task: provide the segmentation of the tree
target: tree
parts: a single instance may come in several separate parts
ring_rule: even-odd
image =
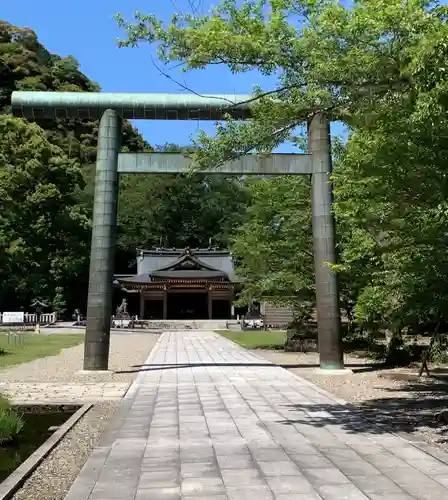
[[[236,181],[216,176],[205,176],[200,174],[193,177],[182,175],[128,177],[123,179],[119,199],[119,241],[122,248],[134,249],[143,245],[150,246],[159,245],[161,241],[166,247],[203,247],[208,245],[211,237],[214,241],[214,245],[226,245],[233,227],[238,224],[239,215],[244,208],[245,200],[244,188]]]
[[[161,61],[183,65],[185,70],[203,69],[210,65],[222,64],[235,73],[256,69],[264,74],[279,75],[276,84],[270,89],[254,88],[252,120],[243,124],[230,120],[224,126],[218,125],[215,138],[200,133],[192,156],[199,169],[254,150],[268,151],[288,137],[297,125],[317,112],[323,113],[331,120],[342,120],[349,126],[350,135],[346,148],[335,149],[337,162],[334,178],[341,262],[335,268],[341,273],[343,300],[360,322],[398,330],[415,323],[446,316],[446,211],[447,119],[448,87],[447,78],[448,8],[429,0],[357,0],[351,8],[329,0],[226,0],[207,15],[174,15],[168,26],[151,14],[136,14],[134,22],[126,22],[120,15],[116,18],[126,34],[120,46],[135,46],[143,42],[156,44]],[[276,257],[275,237],[271,236],[268,243],[266,229],[261,226],[261,215],[251,212],[252,221],[246,222],[254,254]],[[288,284],[293,288],[295,275],[288,275]],[[292,245],[302,249],[297,238]]]
[[[79,178],[58,176],[56,180],[63,182],[70,178],[73,184],[70,188],[64,184],[60,185],[55,181],[55,189],[63,192],[72,189],[76,200],[72,208],[86,218],[79,228],[74,222],[66,225],[67,234],[65,258],[67,262],[60,264],[65,271],[55,270],[52,278],[45,286],[49,289],[42,292],[50,303],[53,294],[57,294],[55,307],[71,310],[76,307],[82,307],[86,299],[89,263],[91,204],[88,200],[90,191],[93,195],[93,184],[89,167],[95,162],[98,127],[98,122],[94,121],[72,119],[66,120],[36,120],[46,142],[46,148],[59,158],[63,154],[64,161],[72,160],[83,175]],[[36,34],[30,29],[17,27],[1,20],[0,25],[0,78],[2,83],[0,91],[0,111],[6,118],[9,114],[11,93],[15,90],[66,91],[84,92],[99,91],[99,86],[80,71],[78,62],[72,57],[60,57],[50,53],[39,42]],[[36,258],[28,267],[15,266],[18,275],[8,274],[7,281],[10,285],[4,287],[3,299],[0,303],[3,309],[10,307],[28,306],[24,290],[35,290],[36,280],[42,282],[41,276],[29,270],[47,269],[46,257],[52,253],[51,239],[39,241],[39,251],[24,248],[32,241],[34,228],[29,227],[30,236],[21,242],[21,251],[27,255],[27,259]],[[143,151],[151,148],[129,123],[125,122],[123,128],[123,149],[127,151]],[[10,228],[6,221],[16,217],[21,220],[20,204],[15,204],[10,210],[18,210],[17,214],[9,214],[0,230],[4,233],[5,245],[12,244]],[[47,225],[58,224],[59,211],[42,208]],[[27,135],[31,129],[40,137],[35,128],[20,126],[15,133],[25,133],[23,140],[27,144]],[[14,279],[21,283],[19,294],[7,292],[15,289],[13,285]],[[9,141],[8,137],[2,137],[1,141]],[[74,232],[68,237],[69,228]],[[68,271],[73,264],[73,273]],[[15,135],[13,140],[21,142]],[[10,162],[7,157],[4,162]]]
[[[446,310],[446,227],[447,223],[445,206],[447,194],[446,184],[448,148],[443,144],[443,137],[448,129],[446,120],[438,120],[441,129],[428,131],[429,124],[426,120],[419,126],[415,119],[408,117],[388,121],[381,129],[365,131],[358,130],[351,137],[341,164],[334,174],[337,199],[336,208],[340,223],[352,228],[350,236],[345,239],[343,257],[346,270],[361,263],[370,279],[359,298],[357,308],[358,316],[367,322],[380,317],[401,327],[413,322],[426,321]]]
[[[4,306],[15,307],[29,304],[32,297],[38,296],[49,302],[61,302],[59,285],[71,283],[84,272],[85,259],[89,229],[89,215],[77,205],[75,187],[83,185],[82,171],[76,161],[68,158],[60,148],[50,143],[42,130],[35,124],[28,124],[24,120],[0,115],[0,274],[2,283],[0,300]]]
[[[238,261],[238,273],[246,280],[241,299],[246,305],[267,297],[274,302],[295,307],[304,301],[314,304],[314,287],[311,218],[310,182],[308,178],[300,177],[276,177],[248,182],[250,201],[244,223],[235,231],[232,248]]]
[[[197,143],[200,147],[194,157],[199,166],[254,149],[270,149],[287,137],[291,129],[317,111],[325,112],[330,119],[347,121],[351,126],[373,124],[391,108],[397,109],[415,101],[418,88],[412,74],[419,70],[413,58],[425,41],[429,57],[431,51],[429,41],[444,30],[444,9],[434,9],[435,3],[427,0],[411,0],[404,9],[402,0],[358,0],[352,9],[328,0],[246,0],[240,3],[235,0],[225,0],[208,15],[201,16],[174,14],[168,26],[151,14],[135,14],[135,23],[127,22],[118,14],[117,19],[126,34],[120,46],[135,46],[142,42],[156,43],[161,61],[183,65],[185,70],[205,68],[209,65],[223,64],[235,72],[246,72],[254,68],[267,75],[279,75],[276,88],[264,90],[256,88],[253,100],[254,121],[242,124],[230,121],[224,126],[218,127],[216,139],[200,134]],[[442,37],[436,36],[436,44],[443,46]]]
[[[445,318],[447,313],[446,266],[445,246],[446,242],[447,155],[448,151],[445,138],[448,127],[446,112],[447,83],[445,78],[447,29],[446,22],[446,8],[437,7],[425,12],[435,28],[434,32],[415,31],[412,45],[407,40],[401,41],[402,60],[406,62],[406,75],[411,84],[407,93],[408,98],[378,109],[376,121],[367,126],[355,128],[342,155],[334,177],[337,197],[336,208],[340,222],[356,229],[356,233],[345,240],[344,257],[346,268],[359,265],[361,258],[369,281],[360,295],[356,308],[359,319],[365,321],[377,320],[396,329]]]

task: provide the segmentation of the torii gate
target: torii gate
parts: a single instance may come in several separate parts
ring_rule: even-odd
[[[120,153],[122,119],[175,120],[223,120],[227,114],[238,120],[250,120],[252,95],[211,95],[207,96],[172,94],[89,93],[65,92],[12,92],[12,110],[14,115],[26,118],[71,118],[100,120],[96,169],[86,331],[85,337],[84,370],[97,371],[108,369],[115,245],[118,175],[122,173],[174,173],[188,171],[189,161],[182,153]],[[309,154],[291,154],[247,155],[206,172],[233,175],[312,175],[312,219],[320,368],[327,370],[343,370],[343,356],[341,339],[339,293],[337,278],[328,265],[336,262],[334,218],[332,212],[332,189],[328,178],[332,170],[329,121],[319,112],[308,121]]]

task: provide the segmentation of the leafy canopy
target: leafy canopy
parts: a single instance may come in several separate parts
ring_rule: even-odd
[[[415,98],[419,60],[423,45],[428,59],[443,47],[443,39],[437,37],[427,44],[432,35],[446,29],[442,8],[434,10],[435,3],[425,0],[409,0],[403,5],[402,0],[359,0],[349,9],[340,3],[327,0],[226,0],[207,15],[173,14],[171,21],[167,26],[153,14],[136,13],[132,23],[117,15],[118,22],[126,34],[119,44],[125,47],[147,42],[157,45],[160,59],[167,63],[174,62],[183,65],[184,70],[203,69],[211,65],[224,65],[234,72],[245,72],[255,68],[264,74],[277,76],[277,85],[271,89],[254,88],[254,120],[243,124],[230,121],[224,126],[218,126],[216,139],[200,134],[196,142],[200,149],[193,156],[199,166],[255,149],[270,150],[284,140],[293,128],[318,110],[327,113],[331,120],[342,120],[351,125],[372,123],[392,106],[404,106]]]
[[[345,122],[350,131],[346,146],[335,146],[336,167],[333,179],[336,197],[335,210],[338,222],[340,262],[336,268],[343,276],[343,297],[348,307],[355,307],[359,322],[377,322],[398,328],[446,314],[446,253],[447,105],[448,101],[447,56],[448,38],[447,7],[428,0],[358,0],[350,7],[330,0],[226,0],[207,15],[174,15],[167,25],[152,14],[137,13],[133,22],[116,16],[125,34],[120,46],[134,46],[147,42],[157,45],[160,60],[182,64],[184,70],[203,69],[211,65],[223,65],[238,73],[254,69],[277,78],[271,89],[254,88],[253,121],[242,123],[231,121],[217,127],[216,137],[199,134],[193,158],[201,168],[253,150],[269,151],[289,136],[297,125],[319,110],[331,120]],[[251,185],[252,204],[243,231],[236,233],[235,248],[241,261],[242,272],[251,277],[250,291],[255,297],[267,290],[298,290],[297,279],[304,277],[296,266],[300,253],[309,248],[295,217],[292,200],[284,198],[291,180],[280,180]],[[276,220],[298,224],[298,234],[285,233],[288,243],[279,243],[277,234],[269,229]],[[284,258],[284,245],[290,245],[295,258]],[[266,208],[275,204],[276,197],[282,201],[270,212]],[[287,280],[281,282],[278,269]]]

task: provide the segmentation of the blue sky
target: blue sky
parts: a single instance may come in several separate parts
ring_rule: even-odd
[[[125,18],[130,19],[135,11],[155,14],[159,17],[168,20],[174,11],[190,12],[192,4],[200,5],[199,11],[206,12],[213,3],[208,0],[78,0],[66,3],[59,0],[46,0],[37,4],[35,0],[19,0],[8,2],[4,0],[0,10],[0,17],[14,25],[31,28],[36,31],[40,41],[50,52],[63,56],[73,55],[79,62],[81,69],[89,78],[99,83],[104,92],[162,92],[185,93],[186,91],[160,74],[151,61],[154,50],[148,45],[132,49],[118,49],[115,39],[122,35],[113,17],[119,11]],[[272,88],[275,82],[273,78],[264,77],[254,72],[249,74],[233,75],[226,68],[212,67],[205,70],[185,73],[172,72],[173,77],[195,91],[201,93],[250,93],[254,84],[258,84],[265,88]],[[139,121],[134,123],[152,145],[170,142],[181,144],[189,144],[191,134],[196,135],[199,128],[213,134],[214,124],[210,122]],[[284,144],[277,151],[290,152],[294,151],[292,145]],[[340,133],[339,127],[335,127],[334,133]]]

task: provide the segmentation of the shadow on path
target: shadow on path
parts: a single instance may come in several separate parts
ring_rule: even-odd
[[[161,364],[152,364],[132,365],[129,370],[116,371],[117,374],[134,373],[150,371],[164,370],[201,367],[264,367],[292,369],[295,368],[318,368],[320,364],[279,364],[263,362],[247,363],[199,363]],[[352,369],[353,373],[371,372],[386,369],[382,364],[376,364],[368,365],[360,363],[361,364],[346,364],[345,367]]]
[[[448,409],[448,381],[434,373],[434,377],[407,381],[397,380],[396,388],[381,388],[381,392],[390,392],[390,397],[375,398],[365,401],[342,405],[338,403],[310,403],[306,405],[287,405],[289,409],[297,410],[297,418],[277,421],[285,425],[293,425],[321,427],[333,424],[341,425],[344,430],[351,433],[371,432],[377,434],[390,432],[411,434],[421,441],[420,433],[425,433],[425,440],[428,440],[428,429],[431,436],[431,441],[440,445],[448,445],[448,423],[439,423],[435,417],[438,412]],[[259,362],[253,363],[206,363],[150,364],[134,365],[128,370],[118,371],[114,373],[133,373],[201,367],[265,367],[290,369],[295,368],[317,368],[319,364],[279,364]],[[354,373],[380,372],[389,368],[381,364],[364,365],[366,364],[349,363],[345,366],[352,369]],[[398,380],[401,374],[397,374]]]
[[[448,422],[438,422],[436,416],[440,411],[448,409],[448,384],[434,379],[424,379],[417,382],[410,382],[395,388],[380,390],[390,392],[390,397],[375,398],[366,401],[341,405],[334,403],[311,403],[307,405],[297,404],[285,406],[291,409],[297,410],[297,418],[279,421],[286,425],[295,425],[321,427],[334,424],[339,425],[347,432],[352,433],[370,432],[376,434],[388,432],[413,434],[419,441],[423,441],[419,433],[424,433],[428,439],[428,429],[431,435],[431,441],[440,445],[448,444]]]

